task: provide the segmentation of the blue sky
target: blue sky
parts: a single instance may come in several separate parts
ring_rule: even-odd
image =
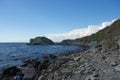
[[[62,39],[66,39],[66,38],[62,38],[59,40],[60,39],[53,36],[55,35],[66,34],[72,31],[79,29],[83,29],[88,27],[90,25],[100,25],[105,22],[110,22],[111,20],[120,18],[120,9],[119,11],[120,5],[120,0],[76,0],[0,0],[0,42],[25,42],[30,40],[28,39],[38,36],[47,36],[55,41],[61,41]],[[80,37],[82,36],[77,36],[74,38]],[[72,38],[72,36],[68,37],[68,38]],[[64,36],[66,37],[68,35]]]

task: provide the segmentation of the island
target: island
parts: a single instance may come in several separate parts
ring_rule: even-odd
[[[28,44],[33,45],[53,45],[55,43],[53,41],[45,37],[36,37],[33,39],[34,38],[30,39],[30,43]]]

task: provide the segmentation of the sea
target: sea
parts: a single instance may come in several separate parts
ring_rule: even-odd
[[[57,45],[28,45],[25,43],[0,43],[0,74],[2,70],[8,67],[15,66],[20,66],[25,60],[34,59],[40,58],[45,55],[52,54],[57,55],[67,53],[72,51],[76,51],[81,50],[81,47],[79,46],[73,46]]]

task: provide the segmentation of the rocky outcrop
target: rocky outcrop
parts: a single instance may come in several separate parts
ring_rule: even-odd
[[[30,44],[33,45],[53,45],[55,43],[53,41],[45,37],[37,37],[33,39],[30,39]]]
[[[120,80],[120,76],[119,78],[120,72],[120,54],[118,50],[108,51],[103,51],[103,50],[102,46],[94,46],[96,47],[92,47],[89,49],[88,50],[75,53],[62,54],[58,56],[50,55],[42,56],[44,57],[40,60],[30,60],[26,61],[26,66],[20,69],[23,71],[21,71],[24,76],[23,75],[23,80]],[[14,75],[8,76],[9,78],[6,79],[5,75],[1,80],[12,80],[16,72],[15,71]],[[8,70],[4,72],[11,72],[11,68]]]

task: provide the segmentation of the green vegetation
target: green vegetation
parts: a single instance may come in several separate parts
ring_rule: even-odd
[[[120,35],[120,19],[119,19],[115,21],[112,25],[108,26],[102,30],[101,30],[96,33],[89,36],[88,36],[81,38],[76,39],[75,41],[81,43],[83,45],[84,44],[88,44],[93,41],[103,42],[104,46],[108,48],[108,49],[112,49],[113,47],[117,47],[117,42]]]

